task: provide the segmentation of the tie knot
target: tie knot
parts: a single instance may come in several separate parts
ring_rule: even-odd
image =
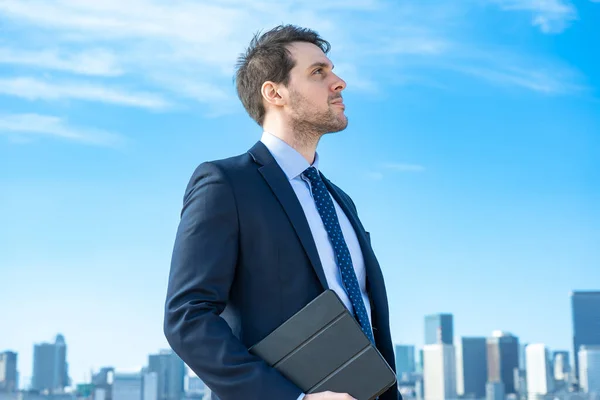
[[[316,168],[312,166],[308,168],[302,173],[306,178],[307,178],[313,183],[320,181],[320,177],[318,172]]]

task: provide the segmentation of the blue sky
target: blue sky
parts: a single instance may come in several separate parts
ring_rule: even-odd
[[[600,288],[600,54],[594,49],[600,36],[600,3],[596,1],[542,0],[389,1],[367,0],[282,2],[273,0],[177,1],[166,3],[153,0],[86,2],[71,0],[0,0],[0,276],[4,326],[0,334],[0,349],[17,350],[23,384],[31,377],[33,343],[52,340],[59,331],[66,337],[72,378],[78,382],[88,377],[90,369],[110,365],[126,370],[146,364],[147,354],[168,346],[162,332],[163,305],[170,258],[184,189],[194,168],[203,161],[243,153],[260,137],[261,130],[248,118],[236,98],[232,79],[234,62],[254,32],[283,22],[311,26],[332,42],[331,58],[348,85],[345,96],[350,123],[347,130],[324,138],[319,147],[322,171],[353,197],[380,260],[388,287],[394,341],[422,346],[424,314],[438,312],[454,313],[456,336],[488,336],[495,328],[513,332],[524,342],[543,342],[553,349],[571,349],[569,291]]]

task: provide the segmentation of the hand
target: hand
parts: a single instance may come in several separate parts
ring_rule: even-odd
[[[329,391],[325,391],[327,392],[323,392],[308,394],[304,397],[304,400],[357,400],[346,393],[337,393]]]

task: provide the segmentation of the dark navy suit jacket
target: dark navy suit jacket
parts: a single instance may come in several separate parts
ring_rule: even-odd
[[[191,178],[185,192],[181,218],[174,245],[165,306],[164,332],[171,347],[213,392],[213,398],[224,400],[272,399],[296,400],[301,393],[300,389],[260,359],[250,354],[247,349],[262,339],[321,293],[328,287],[313,238],[302,208],[286,176],[263,143],[259,142],[249,152],[235,157],[201,164]],[[354,204],[348,195],[324,178],[326,185],[353,225],[362,249],[367,276],[367,287],[372,304],[372,318],[377,348],[394,370],[394,357],[389,325],[388,301],[383,276],[371,246],[369,236],[361,224]],[[396,386],[380,396],[380,400],[397,400],[399,396]]]

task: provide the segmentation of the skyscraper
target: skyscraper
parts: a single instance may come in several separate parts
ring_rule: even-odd
[[[142,376],[140,372],[132,373],[115,372],[114,377],[112,391],[113,391],[112,396],[113,400],[143,400],[143,385]]]
[[[203,381],[194,374],[190,376],[188,376],[188,385],[186,391],[187,394],[197,395],[203,393],[204,393],[206,387]]]
[[[68,365],[66,359],[66,345],[63,335],[56,335],[55,343],[43,343],[34,345],[33,375],[32,380],[32,389],[52,393],[59,393],[71,384],[68,374]]]
[[[454,335],[453,326],[453,318],[452,314],[434,314],[425,316],[425,345],[434,344],[452,344]]]
[[[398,379],[402,379],[402,374],[407,373],[411,373],[415,372],[415,347],[410,345],[396,345],[395,350],[395,354],[396,372]]]
[[[554,351],[553,356],[552,364],[553,368],[553,374],[556,381],[563,381],[567,379],[567,375],[570,371],[569,352],[567,351]]]
[[[581,378],[580,383],[581,388],[584,392],[600,394],[600,346],[582,346],[578,354]]]
[[[572,318],[573,328],[573,350],[575,365],[575,376],[580,380],[579,369],[579,360],[577,356],[581,345],[587,346],[600,345],[600,291],[575,291],[571,293]]]
[[[528,344],[529,343],[520,343],[519,348],[519,369],[523,371],[527,370],[526,369],[526,355],[525,350]]]
[[[92,384],[94,385],[96,393],[101,392],[103,397],[100,400],[112,400],[112,386],[114,378],[114,367],[104,367],[97,373],[93,374],[92,379]],[[95,400],[99,400],[98,395],[95,395]]]
[[[529,344],[526,349],[526,367],[528,394],[532,398],[539,395],[545,395],[551,393],[554,389],[554,382],[549,351],[545,345],[541,344]]]
[[[142,372],[142,400],[158,400],[158,376],[156,372]]]
[[[526,369],[519,368],[514,370],[514,378],[515,390],[517,398],[523,399],[523,398],[527,397],[527,380]]]
[[[456,344],[457,385],[457,394],[461,396],[478,398],[482,398],[486,396],[487,369],[487,353],[486,338],[468,337],[463,337]]]
[[[455,350],[453,345],[443,344],[434,344],[424,346],[424,373],[423,377],[424,387],[424,400],[454,400],[456,397],[456,367]]]
[[[514,379],[514,369],[519,367],[519,342],[518,338],[509,333],[498,331],[494,331],[493,336],[487,339],[487,348],[488,382],[503,382],[506,395],[516,393]]]
[[[171,350],[163,350],[159,354],[149,355],[148,372],[155,372],[157,376],[158,391],[157,400],[181,400],[184,392],[185,363]]]
[[[505,400],[505,396],[504,385],[500,382],[488,382],[486,385],[486,400]]]
[[[417,367],[416,365],[417,372],[422,374],[424,369],[424,352],[422,347],[418,352],[419,356],[418,357]]]
[[[0,354],[0,392],[14,392],[18,390],[18,383],[17,360],[17,353],[6,351]]]

